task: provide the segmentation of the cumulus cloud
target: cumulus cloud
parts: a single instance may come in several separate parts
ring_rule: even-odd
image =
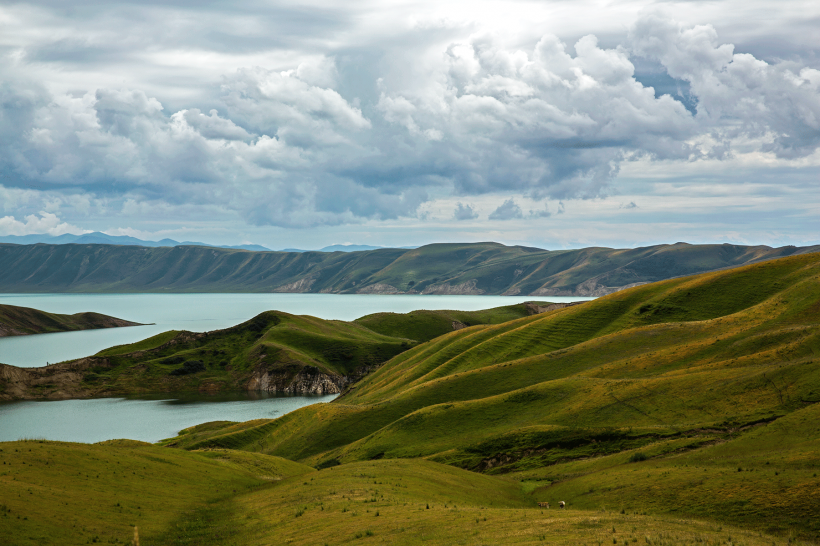
[[[539,210],[530,210],[530,216],[536,218],[547,218],[552,216],[552,213],[547,205],[543,209]]]
[[[458,202],[456,208],[454,211],[453,218],[460,221],[463,220],[472,220],[478,218],[478,213],[474,210],[473,206],[468,204],[466,205],[460,202]]]
[[[722,42],[710,25],[685,25],[656,14],[641,15],[620,45],[603,47],[595,35],[585,35],[570,45],[549,33],[523,46],[510,46],[506,37],[481,31],[467,37],[455,26],[403,28],[399,37],[358,46],[318,44],[299,52],[221,70],[221,77],[199,86],[210,90],[201,99],[173,107],[139,83],[60,93],[26,77],[26,66],[9,52],[0,54],[6,65],[0,73],[0,170],[4,191],[38,189],[61,194],[41,209],[54,212],[74,201],[78,211],[89,212],[91,200],[116,201],[123,211],[142,203],[220,207],[251,225],[306,227],[418,216],[420,208],[433,194],[465,199],[486,194],[508,198],[489,217],[500,221],[524,216],[513,198],[564,200],[607,197],[624,163],[637,160],[690,162],[731,159],[740,153],[770,154],[775,161],[809,157],[820,148],[820,71],[795,61],[762,60]],[[636,77],[635,60],[650,62],[683,91],[673,95],[656,90]],[[459,202],[452,219],[475,219],[474,206]],[[38,62],[46,50],[33,48],[27,62]],[[535,218],[554,214],[546,207],[528,213]],[[90,56],[87,64],[107,62]]]
[[[33,214],[24,217],[24,221],[17,220],[14,216],[7,216],[0,218],[0,234],[9,235],[48,234],[54,236],[62,235],[68,233],[77,235],[90,232],[90,230],[85,230],[62,221],[57,215],[43,211],[38,216]]]
[[[515,203],[513,199],[508,199],[488,216],[490,220],[507,220],[524,218],[521,208]]]
[[[747,53],[736,53],[733,44],[721,44],[716,30],[710,25],[699,25],[689,29],[656,13],[640,18],[630,33],[631,47],[636,54],[659,60],[671,77],[688,82],[691,92],[697,99],[697,119],[703,131],[712,128],[712,133],[724,142],[745,138],[758,139],[761,151],[771,152],[780,157],[800,157],[813,153],[820,144],[820,70],[799,66],[792,62],[767,63]]]

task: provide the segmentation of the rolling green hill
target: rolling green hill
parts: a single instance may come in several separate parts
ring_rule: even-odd
[[[416,249],[382,249],[359,252],[259,252],[191,246],[155,248],[93,244],[31,245],[0,244],[0,292],[265,292],[477,294],[531,295],[541,297],[569,295],[599,296],[633,285],[809,252],[820,247],[784,247],[674,244],[632,249],[592,248],[556,251],[517,246],[509,247],[496,243],[432,244]]]
[[[22,335],[82,330],[117,327],[136,326],[141,324],[93,312],[86,312],[69,315],[50,313],[31,308],[0,304],[0,337]]]
[[[363,317],[355,322],[333,321],[275,311],[265,312],[242,324],[223,330],[204,333],[168,331],[133,344],[112,347],[90,357],[39,368],[19,368],[0,364],[0,399],[72,398],[121,394],[176,392],[259,391],[293,394],[324,394],[337,393],[382,363],[422,341],[470,324],[493,324],[539,312],[551,305],[546,302],[530,302],[474,312],[448,311],[418,311],[406,314],[380,314]]]
[[[0,442],[0,535],[8,544],[134,543],[135,527],[141,544],[193,545],[332,544],[530,544],[746,546],[817,544],[820,535],[820,252],[641,286],[577,305],[543,311],[544,304],[532,304],[463,314],[453,311],[400,315],[376,314],[348,324],[270,312],[229,330],[200,335],[170,332],[131,346],[110,348],[97,357],[121,362],[114,370],[162,370],[163,378],[186,365],[164,361],[178,354],[202,360],[207,370],[172,377],[182,379],[219,368],[223,355],[232,355],[229,366],[249,370],[263,357],[281,363],[281,353],[329,373],[348,371],[385,351],[408,346],[331,403],[306,407],[274,420],[208,423],[189,428],[156,446],[121,440],[92,446],[42,441]]]
[[[539,509],[515,479],[487,476],[424,460],[388,460],[354,463],[318,471],[302,464],[262,454],[225,450],[186,452],[125,440],[116,440],[93,445],[40,441],[0,442],[0,536],[6,546],[105,544],[177,545],[376,544],[442,545],[461,544],[627,544],[639,541],[647,545],[688,544],[741,544],[749,546],[786,545],[786,540],[738,528],[678,517],[670,518],[608,511]]]
[[[535,499],[567,500],[573,505],[707,518],[769,531],[820,538],[820,501],[809,493],[820,487],[817,408],[820,401],[820,253],[779,259],[735,269],[664,281],[619,292],[588,303],[497,324],[472,326],[440,336],[394,357],[333,403],[309,406],[275,420],[188,429],[167,444],[190,449],[217,447],[273,454],[320,467],[377,459],[422,458],[479,472],[519,478]],[[768,497],[775,496],[782,511],[766,511]]]

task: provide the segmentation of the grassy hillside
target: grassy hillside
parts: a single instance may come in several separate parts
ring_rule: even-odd
[[[371,314],[355,320],[354,322],[376,332],[390,336],[411,339],[419,342],[423,342],[465,327],[482,324],[498,324],[539,313],[551,305],[558,307],[562,304],[551,304],[547,302],[529,302],[477,311],[433,310],[420,310],[407,313],[391,313],[387,312]]]
[[[31,308],[0,304],[0,337],[9,336],[58,332],[117,327],[135,326],[140,324],[97,313],[89,312],[78,313],[70,315],[50,313]]]
[[[191,246],[154,248],[110,245],[26,245],[0,244],[0,292],[301,292],[328,293],[523,294],[541,297],[566,295],[599,296],[627,286],[809,252],[820,247],[784,247],[775,249],[763,246],[673,244],[633,249],[592,248],[560,251],[487,243],[467,244],[434,244],[414,249],[382,249],[359,252],[259,252]]]
[[[485,473],[518,475],[547,495],[554,491],[588,508],[620,507],[657,513],[674,513],[820,537],[820,501],[800,497],[819,484],[810,417],[820,399],[820,254],[784,258],[736,269],[670,280],[621,292],[588,303],[494,325],[473,326],[435,338],[393,358],[335,402],[303,408],[280,419],[191,430],[170,443],[184,448],[215,446],[274,454],[318,466],[376,459],[423,458]],[[752,487],[743,484],[772,479],[761,474],[739,472],[736,466],[754,468],[763,462],[794,461],[788,481]],[[801,506],[761,521],[759,504],[770,494],[781,495],[784,506]],[[777,430],[796,441],[795,453],[778,453]],[[688,469],[698,461],[723,477],[710,485],[709,470],[695,476]],[[684,501],[695,483],[705,498],[695,504]],[[629,456],[641,452],[649,459],[629,463]],[[664,495],[652,495],[663,476]],[[762,451],[757,457],[745,446],[754,444]],[[745,477],[728,477],[730,471]]]
[[[122,440],[93,445],[38,441],[0,442],[0,536],[8,546],[94,544],[190,545],[335,544],[615,544],[742,544],[746,546],[786,544],[786,540],[732,527],[675,517],[668,518],[613,511],[566,509],[540,509],[516,479],[478,474],[424,460],[388,460],[354,463],[320,470],[268,455],[225,450],[189,452]]]
[[[233,454],[217,452],[195,453],[164,449],[139,442],[123,440],[93,445],[40,441],[0,442],[0,536],[4,545],[67,545],[97,543],[131,544],[135,534],[135,525],[142,544],[168,544],[155,538],[167,532],[176,520],[195,510],[222,502],[238,493],[253,490],[274,480],[315,472],[312,468],[279,458],[256,454]]]
[[[0,398],[83,397],[128,393],[191,392],[210,392],[252,390],[323,394],[340,391],[348,382],[413,345],[413,340],[385,336],[353,323],[320,319],[274,311],[269,311],[233,328],[205,333],[169,331],[133,344],[109,348],[92,357],[41,368],[21,369],[5,366],[6,373],[0,373]]]
[[[303,394],[326,394],[340,391],[375,367],[424,340],[467,324],[497,323],[543,310],[536,302],[473,312],[447,311],[421,311],[405,314],[381,314],[364,317],[354,322],[332,321],[274,311],[267,312],[233,328],[205,333],[168,331],[133,344],[109,348],[92,357],[41,368],[21,369],[0,365],[0,399],[85,397],[127,393],[190,392],[207,392],[257,390]]]

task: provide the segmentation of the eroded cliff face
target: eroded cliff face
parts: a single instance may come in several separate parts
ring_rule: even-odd
[[[305,366],[294,373],[295,370],[286,368],[278,370],[259,370],[254,373],[247,384],[247,391],[266,392],[280,394],[303,395],[313,395],[340,394],[350,381],[349,377],[333,374],[328,374],[313,366]]]
[[[91,369],[99,367],[106,367],[110,364],[106,358],[89,357],[73,361],[56,364],[44,367],[28,368],[20,368],[0,363],[0,400],[35,399],[62,399],[90,397],[94,394],[93,389],[83,383],[83,379]]]

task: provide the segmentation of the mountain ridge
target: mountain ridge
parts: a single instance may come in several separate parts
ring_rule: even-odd
[[[20,245],[0,243],[0,293],[65,293],[202,292],[468,295],[567,296],[597,297],[640,284],[749,264],[775,258],[820,250],[820,246],[771,248],[766,246],[672,244],[629,249],[590,248],[553,251],[488,242],[484,243],[437,243],[413,249],[383,249],[355,252],[263,252],[195,246],[155,247],[86,244],[50,245]]]

